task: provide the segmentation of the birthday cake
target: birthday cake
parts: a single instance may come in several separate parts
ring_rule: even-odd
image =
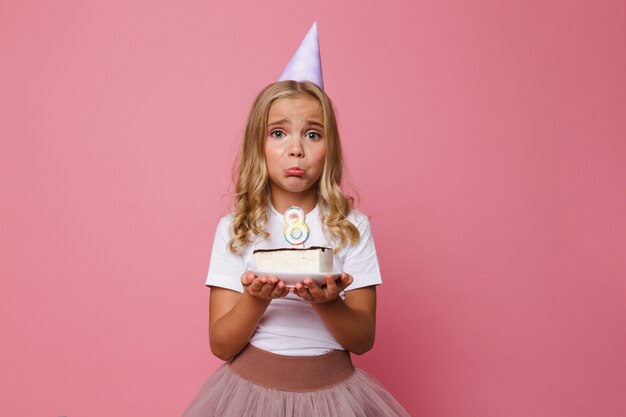
[[[299,248],[263,249],[258,249],[253,252],[253,258],[259,270],[278,272],[307,273],[331,273],[333,268],[333,252],[331,248],[318,246],[303,249]]]

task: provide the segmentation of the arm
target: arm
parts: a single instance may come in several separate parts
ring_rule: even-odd
[[[245,290],[242,294],[228,289],[217,287],[211,287],[209,321],[209,336],[211,350],[215,356],[226,361],[231,359],[241,351],[246,346],[253,334],[262,316],[269,305],[272,299],[283,297],[289,292],[283,282],[274,277],[255,277],[253,273],[245,272],[242,277],[242,282]]]
[[[330,275],[326,280],[326,286],[321,288],[313,281],[309,279],[304,281],[304,285],[296,284],[295,293],[309,302],[338,342],[346,349],[356,354],[362,354],[370,350],[373,346],[375,338],[376,304],[376,286],[370,286],[345,292],[345,301],[339,297],[339,293],[345,288],[352,283],[352,276],[344,273],[336,283]]]

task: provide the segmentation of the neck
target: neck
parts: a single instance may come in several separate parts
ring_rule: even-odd
[[[276,190],[272,187],[270,196],[273,207],[280,213],[284,213],[290,206],[297,206],[303,209],[305,213],[308,213],[314,209],[318,202],[318,198],[317,191],[314,189],[308,190],[302,193],[292,193],[282,190]]]

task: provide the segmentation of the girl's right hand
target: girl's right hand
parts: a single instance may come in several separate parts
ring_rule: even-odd
[[[244,290],[248,292],[251,295],[261,299],[268,300],[284,297],[289,293],[289,291],[284,282],[274,276],[268,277],[257,277],[251,272],[247,271],[242,275],[241,280]]]

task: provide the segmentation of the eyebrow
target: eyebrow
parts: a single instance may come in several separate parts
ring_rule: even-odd
[[[286,119],[280,119],[282,120],[273,121],[268,123],[267,127],[270,128],[274,126],[279,126],[283,124],[289,124],[290,122]],[[323,130],[325,126],[321,123],[314,121],[308,121],[305,123],[309,126],[313,126]]]
[[[314,121],[308,121],[307,123],[308,125],[317,127],[323,130],[324,129],[324,125],[321,123]]]
[[[268,128],[272,126],[281,125],[287,123],[289,123],[287,119],[280,119],[282,120],[273,121],[267,125],[268,127]]]

